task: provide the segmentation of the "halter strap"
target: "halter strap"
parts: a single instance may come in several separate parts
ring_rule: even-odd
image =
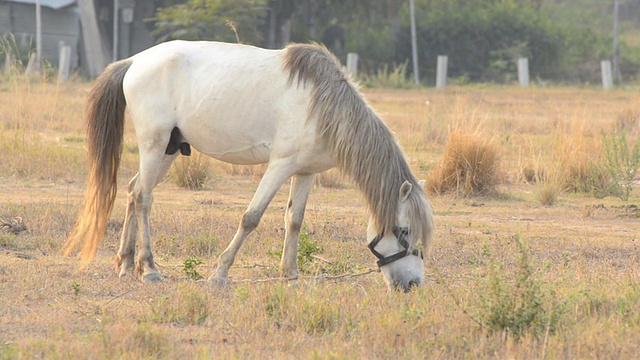
[[[377,235],[368,245],[369,248],[374,255],[379,259],[377,262],[378,268],[388,264],[398,260],[409,255],[420,256],[421,259],[423,259],[423,253],[418,249],[413,249],[412,251],[408,251],[409,247],[409,243],[406,239],[409,233],[409,229],[406,227],[399,227],[395,226],[393,230],[393,233],[397,239],[400,246],[405,249],[393,255],[386,257],[379,253],[375,248],[382,239],[383,235],[381,234]]]

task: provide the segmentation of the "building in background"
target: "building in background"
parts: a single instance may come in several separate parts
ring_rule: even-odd
[[[75,0],[41,0],[42,28],[42,58],[54,65],[58,63],[60,43],[71,46],[71,62],[73,69],[79,65],[79,47],[81,34],[80,29],[80,21]],[[15,0],[11,1],[0,1],[0,34],[8,39],[12,33],[17,46],[23,49],[35,49],[36,29],[35,0]]]
[[[128,57],[153,45],[154,40],[146,25],[144,20],[153,16],[156,8],[156,0],[40,0],[42,25],[42,59],[57,67],[59,54],[59,46],[63,44],[71,46],[71,69],[82,69],[83,73],[91,77],[97,76],[107,64],[114,60]],[[35,49],[36,29],[36,0],[0,0],[0,35],[7,37],[12,34],[18,46],[25,49]],[[113,11],[117,5],[118,13]],[[118,33],[114,37],[114,28]]]

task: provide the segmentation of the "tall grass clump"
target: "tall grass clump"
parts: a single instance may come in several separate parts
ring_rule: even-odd
[[[538,182],[535,194],[536,198],[541,205],[546,206],[551,206],[555,205],[558,201],[561,191],[560,187],[557,182],[553,181],[544,181],[542,182]]]
[[[378,69],[374,74],[362,76],[362,82],[364,86],[371,88],[385,88],[406,89],[414,87],[413,81],[406,76],[408,61],[406,61],[398,65],[394,65],[390,70],[389,64],[385,64],[382,68]]]
[[[640,111],[633,109],[626,109],[617,115],[616,121],[614,125],[616,130],[619,132],[624,132],[630,134],[638,134],[640,131]]]
[[[553,333],[559,324],[560,316],[564,311],[562,304],[553,299],[554,290],[553,286],[545,283],[536,272],[535,260],[530,253],[528,246],[517,233],[514,238],[518,249],[515,273],[511,273],[505,266],[504,262],[495,258],[489,252],[490,264],[489,274],[481,285],[479,307],[476,312],[479,322],[491,332],[499,332],[518,338],[530,333],[537,337],[549,332]]]
[[[271,323],[277,328],[282,328],[291,330],[298,329],[302,330],[308,335],[313,336],[333,333],[348,325],[352,319],[341,311],[345,305],[333,300],[329,294],[322,290],[315,288],[307,292],[302,292],[280,285],[276,285],[263,301],[265,314]]]
[[[516,176],[518,181],[529,184],[535,184],[535,189],[534,194],[537,201],[544,206],[552,206],[556,204],[563,189],[563,184],[557,169],[550,171],[546,169],[554,169],[555,166],[543,163],[541,151],[534,151],[532,147],[531,152],[535,154],[532,160],[523,162],[521,149],[518,167],[518,172]]]
[[[171,170],[170,177],[176,185],[193,190],[202,189],[207,181],[210,177],[210,159],[206,156],[194,150],[191,156],[179,156],[174,163]]]
[[[331,169],[321,173],[316,176],[314,182],[316,186],[327,188],[339,188],[343,187],[341,180],[342,180],[342,176],[340,172],[336,169]]]
[[[439,164],[428,176],[426,186],[428,191],[438,194],[451,193],[464,197],[481,195],[491,192],[501,182],[500,163],[500,156],[498,147],[493,140],[484,138],[477,134],[466,133],[457,128],[450,133],[443,157]]]
[[[561,123],[557,129],[550,147],[552,151],[549,155],[553,164],[550,176],[556,178],[563,191],[569,192],[594,194],[604,188],[607,182],[607,175],[599,164],[601,144],[594,131],[578,119],[574,119],[570,124]]]
[[[125,358],[129,357],[134,358],[164,358],[170,349],[169,340],[163,331],[152,327],[148,324],[145,323],[137,325],[133,331],[115,349],[117,353],[112,357]]]

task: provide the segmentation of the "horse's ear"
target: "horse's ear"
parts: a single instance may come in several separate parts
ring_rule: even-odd
[[[424,185],[425,187],[426,180],[422,179],[424,180],[420,180],[419,182],[419,186],[424,190]]]
[[[405,181],[401,186],[399,193],[400,200],[403,201],[407,199],[412,189],[412,184],[407,181]]]

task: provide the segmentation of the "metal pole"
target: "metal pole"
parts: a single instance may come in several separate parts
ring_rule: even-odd
[[[619,0],[614,0],[613,29],[614,34],[613,39],[613,66],[614,80],[616,85],[620,85],[621,81],[620,77],[619,60],[619,43],[618,39],[619,33]]]
[[[119,32],[119,0],[114,0],[113,26],[113,40],[112,59],[114,62],[118,60]]]
[[[35,68],[39,73],[41,69],[42,55],[42,31],[41,8],[41,0],[36,0],[36,61]]]
[[[411,30],[411,35],[412,55],[414,82],[416,86],[419,85],[419,74],[418,65],[417,42],[416,28],[415,17],[415,11],[414,0],[410,0],[410,8]]]

